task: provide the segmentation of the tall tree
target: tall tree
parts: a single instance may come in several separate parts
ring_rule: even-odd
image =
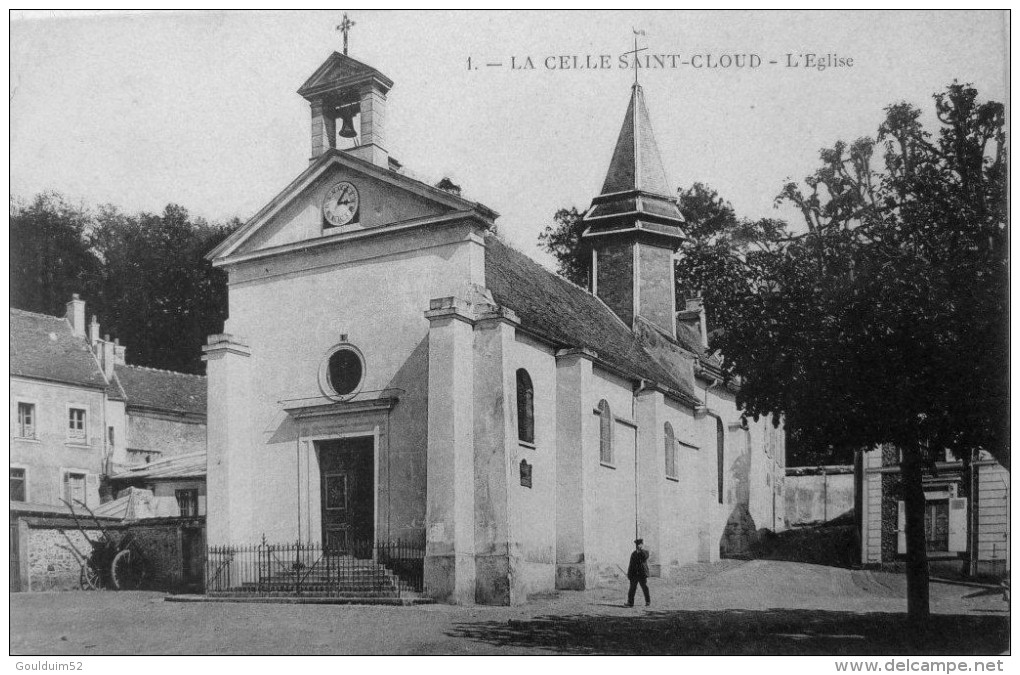
[[[803,215],[808,232],[793,237],[780,221],[736,221],[729,206],[709,189],[697,185],[678,195],[690,232],[678,258],[678,284],[703,289],[708,305],[712,348],[721,350],[727,372],[743,381],[737,403],[751,416],[782,415],[798,444],[831,457],[890,443],[900,449],[907,532],[908,609],[911,619],[922,626],[929,613],[922,472],[948,448],[966,463],[975,451],[986,450],[1009,468],[1008,347],[1008,276],[1006,214],[1006,142],[1002,104],[978,101],[976,89],[955,83],[934,97],[939,129],[934,135],[922,128],[920,110],[906,103],[889,106],[876,138],[838,144],[821,152],[822,166],[803,183],[786,185],[776,201],[794,204]],[[545,238],[561,247],[551,252],[561,261],[585,261],[569,246],[582,229],[576,221],[558,219],[552,229],[568,224],[572,229]],[[882,151],[881,169],[874,167],[876,147]]]
[[[90,223],[90,213],[85,207],[71,205],[58,194],[50,192],[38,195],[28,204],[12,200],[10,207],[10,305],[16,307],[45,314],[63,315],[65,305],[74,293],[86,294],[95,285],[100,264],[84,240]]]
[[[709,329],[720,326],[720,317],[737,310],[732,289],[735,283],[744,277],[747,263],[754,264],[761,252],[770,250],[788,235],[785,222],[773,219],[750,220],[738,218],[732,206],[710,186],[696,181],[691,187],[678,190],[677,204],[685,220],[683,241],[676,255],[675,274],[678,299],[695,292],[704,298]],[[557,260],[557,272],[578,285],[587,286],[591,260],[590,250],[582,241],[581,236],[585,228],[581,214],[575,207],[559,209],[539,237],[540,245]]]
[[[539,244],[557,260],[557,272],[578,286],[587,287],[589,282],[588,278],[590,266],[590,252],[582,245],[581,236],[585,228],[582,222],[582,214],[575,207],[559,209],[554,215],[552,224],[548,224],[539,235]]]
[[[169,204],[161,214],[126,214],[109,205],[95,210],[71,205],[57,193],[43,193],[27,204],[12,201],[10,209],[11,259],[11,306],[59,316],[74,292],[87,300],[90,312],[101,318],[104,330],[128,346],[131,363],[188,372],[202,372],[201,347],[207,335],[220,332],[227,314],[226,277],[203,257],[241,223],[236,218],[224,224],[211,224],[201,219],[192,219],[183,207]]]
[[[212,225],[201,219],[192,220],[184,207],[171,204],[159,215],[146,213],[130,216],[108,206],[101,209],[91,240],[92,247],[103,262],[103,284],[97,302],[105,327],[127,344],[134,362],[156,367],[187,372],[202,372],[200,348],[208,334],[220,332],[226,316],[226,287],[224,274],[204,259],[205,253],[223,239],[236,224]]]
[[[911,619],[922,625],[929,612],[922,473],[947,448],[966,461],[974,451],[987,450],[1008,468],[1008,385],[1003,364],[1008,360],[1004,115],[1001,103],[978,103],[976,90],[956,83],[934,97],[940,126],[935,136],[922,128],[919,109],[904,103],[888,107],[876,140],[864,138],[851,144],[839,143],[821,153],[822,166],[801,185],[789,183],[778,198],[799,207],[809,231],[785,241],[730,290],[743,310],[726,316],[718,342],[729,370],[745,379],[737,402],[751,415],[782,414],[815,447],[849,449],[891,444],[902,450],[901,472],[906,510],[908,609]],[[884,150],[881,171],[873,166],[876,147]]]

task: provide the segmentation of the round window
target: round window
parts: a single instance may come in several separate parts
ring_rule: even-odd
[[[347,345],[343,345],[333,349],[327,358],[320,372],[320,383],[324,391],[329,397],[341,400],[346,400],[353,397],[360,389],[364,376],[364,362],[361,353],[354,347]]]

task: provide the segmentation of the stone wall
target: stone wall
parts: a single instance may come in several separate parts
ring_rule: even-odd
[[[204,525],[201,519],[176,519],[161,519],[153,523],[111,526],[106,530],[118,541],[130,533],[148,563],[149,574],[143,586],[151,590],[173,591],[200,584],[204,553]],[[87,529],[84,534],[72,524],[44,518],[32,518],[22,540],[21,555],[27,558],[27,579],[23,581],[24,589],[32,591],[63,591],[80,589],[81,565],[68,543],[68,537],[80,554],[89,555],[92,549],[90,541],[101,541],[102,533],[96,529]]]
[[[791,525],[823,522],[851,512],[854,508],[854,483],[853,466],[802,467],[788,468],[785,486],[786,515]]]
[[[56,529],[30,527],[22,544],[21,555],[28,557],[28,579],[23,581],[26,590],[34,591],[79,590],[81,567],[64,536]],[[74,529],[67,529],[66,533],[75,547],[85,555],[92,550],[88,539],[98,540],[101,536],[99,530],[87,530],[88,537]]]
[[[159,453],[159,459],[198,452],[206,452],[206,425],[202,423],[134,410],[129,410],[127,417],[127,447],[133,450],[141,450]],[[136,463],[145,459],[136,453],[129,453],[127,461]]]
[[[631,242],[610,240],[600,243],[596,253],[596,294],[628,325],[633,324],[634,296],[634,246]]]

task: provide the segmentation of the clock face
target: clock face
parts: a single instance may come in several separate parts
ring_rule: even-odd
[[[337,227],[353,222],[358,214],[359,204],[359,194],[354,185],[345,181],[335,185],[327,192],[322,205],[323,216],[328,226]]]

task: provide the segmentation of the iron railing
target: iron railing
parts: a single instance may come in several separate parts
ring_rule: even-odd
[[[350,541],[343,548],[314,543],[270,544],[263,539],[262,543],[245,546],[207,546],[205,581],[207,594],[260,597],[293,596],[356,598],[402,598],[419,595],[423,591],[424,545],[400,540],[384,543]]]

